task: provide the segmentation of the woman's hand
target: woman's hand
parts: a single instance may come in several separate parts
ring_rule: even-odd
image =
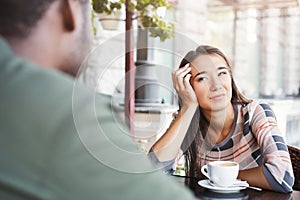
[[[181,99],[183,104],[182,107],[186,107],[186,108],[191,106],[196,107],[198,106],[198,103],[197,98],[193,89],[190,83],[191,75],[191,68],[188,63],[187,65],[174,71],[172,74],[173,85],[178,94]]]

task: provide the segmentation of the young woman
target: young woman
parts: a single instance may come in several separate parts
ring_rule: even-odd
[[[232,68],[229,61],[226,57],[219,49],[209,46],[200,46],[194,51],[189,51],[182,61],[178,69],[174,71],[172,75],[174,87],[178,94],[180,108],[176,117],[166,132],[153,146],[151,150],[159,162],[164,162],[173,160],[183,151],[188,159],[189,176],[201,177],[200,167],[209,162],[216,160],[232,160],[238,162],[240,166],[238,178],[247,181],[250,185],[281,192],[291,192],[294,181],[294,177],[290,158],[287,147],[282,137],[278,128],[275,116],[270,107],[265,103],[260,101],[247,99],[240,93],[234,81],[232,74]]]

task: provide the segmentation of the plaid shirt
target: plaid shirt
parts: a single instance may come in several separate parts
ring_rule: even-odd
[[[202,165],[215,160],[232,160],[238,162],[240,166],[240,170],[247,169],[259,166],[263,166],[263,171],[269,183],[275,191],[284,192],[291,192],[294,181],[294,177],[290,158],[287,147],[278,127],[274,113],[267,103],[258,101],[254,101],[246,105],[235,105],[235,121],[229,134],[221,143],[214,145],[209,145],[201,133],[200,135],[197,148],[196,168],[200,169]]]

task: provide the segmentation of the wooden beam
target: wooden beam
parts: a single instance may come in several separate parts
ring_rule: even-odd
[[[130,0],[126,0],[126,21],[125,46],[126,53],[125,56],[125,91],[124,108],[125,118],[126,122],[129,127],[131,134],[134,135],[134,122],[133,124],[134,116],[134,110],[135,104],[134,106],[135,96],[134,92],[135,90],[135,80],[134,59],[134,36],[132,20],[133,16],[133,13],[128,9]]]

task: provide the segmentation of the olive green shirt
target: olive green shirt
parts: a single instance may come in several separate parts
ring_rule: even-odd
[[[161,172],[156,165],[152,164],[128,135],[127,129],[118,122],[111,109],[111,97],[103,95],[96,95],[67,75],[55,70],[43,69],[30,62],[15,56],[3,39],[0,38],[0,184],[0,199],[99,199],[104,200],[111,199],[115,200],[120,199],[124,200],[141,199],[194,199],[192,192],[174,180]]]

